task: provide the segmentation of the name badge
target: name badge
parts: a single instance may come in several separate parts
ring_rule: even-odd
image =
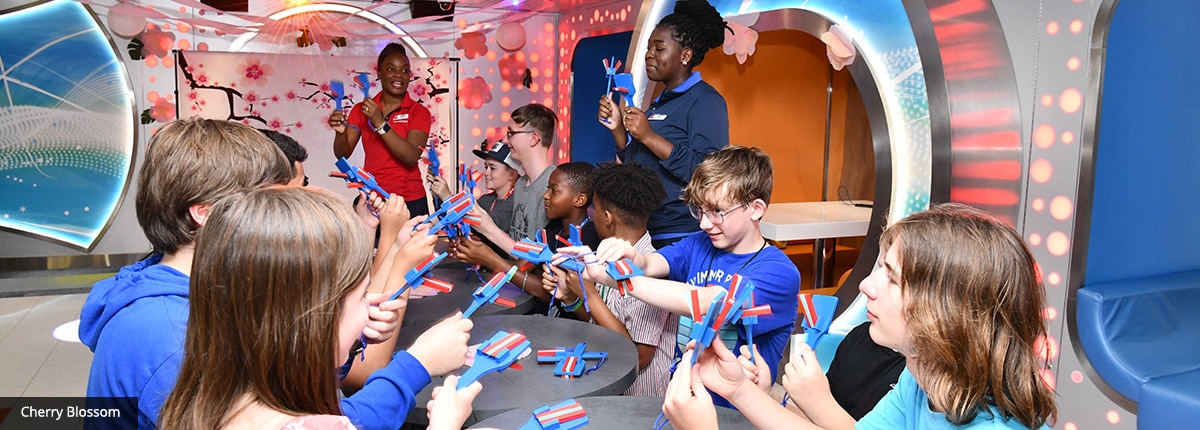
[[[409,114],[399,114],[394,117],[393,116],[393,120],[398,121],[407,121],[409,118]]]
[[[668,117],[664,114],[659,113],[661,114],[654,114],[648,117],[647,119],[651,121],[658,121],[666,119]]]

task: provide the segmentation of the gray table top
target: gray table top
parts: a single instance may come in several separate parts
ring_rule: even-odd
[[[441,293],[431,296],[409,299],[403,322],[397,340],[397,349],[405,349],[422,333],[436,322],[458,311],[464,310],[471,305],[473,292],[484,283],[472,272],[467,271],[461,262],[453,262],[440,265],[431,271],[434,277],[455,284],[450,293]],[[522,291],[518,286],[508,283],[500,289],[500,297],[514,302],[517,307],[509,308],[491,303],[485,304],[475,312],[474,317],[501,314],[522,315],[527,313],[534,307],[536,299]],[[485,281],[490,280],[492,273],[481,270],[479,274]]]
[[[576,398],[587,414],[589,422],[584,428],[622,429],[626,430],[641,429],[652,429],[662,409],[663,397],[600,396]],[[514,409],[479,422],[471,426],[472,429],[518,429],[531,418],[533,410],[543,405]],[[724,429],[748,429],[753,427],[739,411],[717,406],[718,427]],[[557,400],[546,404],[558,403],[563,400]],[[665,428],[673,428],[669,423]]]
[[[517,361],[523,368],[519,370],[511,368],[499,373],[490,373],[479,379],[484,388],[473,403],[473,416],[467,421],[467,425],[516,408],[532,409],[562,399],[596,396],[620,396],[636,379],[637,353],[634,343],[620,334],[597,325],[573,320],[535,315],[492,315],[472,318],[474,324],[470,341],[472,345],[484,342],[499,330],[524,333],[530,342],[531,354]],[[554,364],[537,364],[536,350],[564,346],[572,348],[584,341],[588,352],[607,352],[608,356],[602,367],[578,378],[565,379],[554,375]],[[426,424],[426,406],[433,388],[441,385],[443,378],[438,377],[417,396],[415,409],[408,414],[408,421],[417,424]],[[453,373],[460,375],[466,371],[465,367]],[[596,364],[592,359],[586,363],[589,368]]]

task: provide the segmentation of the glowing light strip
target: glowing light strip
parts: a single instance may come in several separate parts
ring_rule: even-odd
[[[338,12],[358,16],[376,23],[400,37],[402,41],[414,56],[427,59],[428,54],[417,42],[402,29],[383,17],[373,12],[364,10],[354,6],[331,3],[321,3],[319,4],[311,4],[290,8],[273,14],[268,17],[274,20],[281,20],[297,14],[312,12]],[[240,51],[257,35],[257,31],[250,31],[239,36],[230,47],[230,51]]]
[[[635,32],[635,48],[628,54],[626,71],[632,75],[636,90],[633,101],[636,106],[642,107],[646,105],[647,87],[649,83],[645,68],[645,60],[644,55],[647,51],[650,36],[660,20],[669,14],[669,10],[674,7],[675,0],[652,0],[648,10],[644,4],[643,11],[640,15]]]

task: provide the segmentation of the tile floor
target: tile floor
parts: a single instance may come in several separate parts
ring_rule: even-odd
[[[80,310],[85,300],[88,287],[97,280],[107,277],[112,274],[8,278],[0,279],[0,292],[13,283],[36,283],[75,293],[50,295],[8,297],[0,299],[0,397],[81,397],[85,395],[92,354],[88,348],[77,341],[63,341],[55,338],[54,333],[56,328],[78,320]],[[59,329],[60,337],[77,338],[77,324]]]

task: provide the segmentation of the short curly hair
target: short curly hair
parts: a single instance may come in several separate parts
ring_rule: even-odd
[[[658,175],[648,168],[636,163],[603,163],[594,173],[593,199],[602,201],[606,210],[611,210],[623,225],[644,225],[652,213],[662,207],[667,194]]]
[[[570,162],[561,164],[556,167],[556,171],[562,173],[565,177],[565,182],[570,191],[574,193],[587,195],[589,205],[590,203],[594,188],[593,172],[597,169],[593,164],[586,162]]]

